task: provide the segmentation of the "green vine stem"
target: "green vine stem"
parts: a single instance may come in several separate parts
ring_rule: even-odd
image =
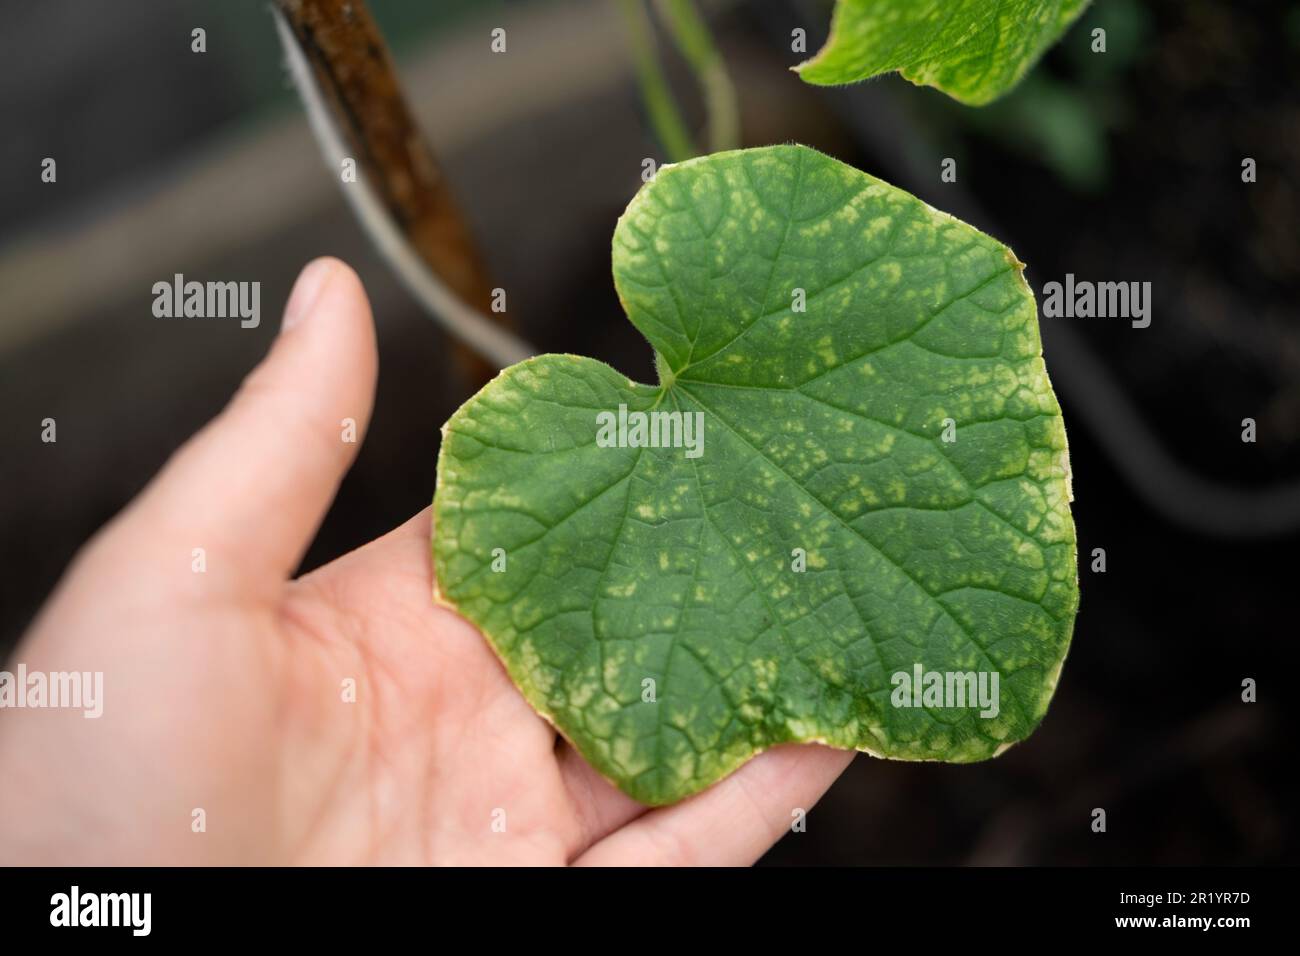
[[[708,115],[708,139],[710,151],[715,152],[737,148],[740,144],[739,113],[735,88],[707,24],[699,12],[693,0],[657,0],[657,9],[679,51],[694,73],[703,93]]]
[[[677,162],[693,157],[697,152],[658,58],[655,48],[652,25],[645,9],[639,0],[620,0],[642,96],[651,124],[670,161]]]

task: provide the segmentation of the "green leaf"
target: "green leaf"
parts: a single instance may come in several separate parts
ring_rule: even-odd
[[[643,386],[591,358],[548,354],[509,368],[461,408],[446,425],[438,469],[434,548],[438,596],[481,629],[526,697],[602,773],[639,801],[661,805],[702,789],[772,744],[812,740],[901,759],[980,760],[1027,736],[1045,713],[1067,650],[1077,604],[1077,573],[1065,431],[1041,356],[1035,302],[1008,248],[897,189],[804,146],[779,146],[717,154],[664,168],[632,201],[614,232],[615,284],[632,322],[654,346],[661,384]],[[1000,712],[985,719],[970,707],[895,707],[895,676],[919,665],[926,672],[999,673]],[[697,458],[688,447],[606,447],[597,441],[598,418],[625,405],[628,411],[699,414],[704,438]]]
[[[1090,0],[899,0],[838,0],[833,14],[829,41],[816,56],[796,67],[804,81],[818,85],[842,85],[896,70],[914,84],[934,86],[967,105],[985,105],[1009,91],[1082,12]]]

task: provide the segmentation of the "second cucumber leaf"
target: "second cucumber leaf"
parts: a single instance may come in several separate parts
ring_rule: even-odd
[[[984,105],[1010,91],[1088,5],[1088,0],[837,0],[828,41],[818,54],[796,68],[804,80],[815,85],[844,85],[896,70],[914,84],[933,86],[967,105]]]

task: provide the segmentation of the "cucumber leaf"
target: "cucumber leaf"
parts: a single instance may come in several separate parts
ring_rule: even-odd
[[[614,280],[629,318],[654,347],[660,383],[639,385],[600,361],[569,355],[543,355],[508,368],[457,411],[444,427],[434,505],[436,597],[479,627],[524,695],[601,773],[643,803],[666,804],[704,788],[774,743],[811,740],[888,757],[963,762],[988,758],[1029,734],[1044,716],[1068,648],[1078,597],[1066,435],[1041,355],[1035,301],[1014,255],[997,241],[878,180],[804,146],[778,146],[716,154],[663,168],[633,199],[613,235]],[[997,714],[917,696],[899,705],[897,675],[923,672],[999,674]],[[637,412],[667,423],[636,433]]]

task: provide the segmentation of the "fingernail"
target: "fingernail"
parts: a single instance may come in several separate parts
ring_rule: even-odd
[[[322,258],[313,261],[305,267],[295,283],[288,301],[281,327],[282,333],[300,324],[311,312],[334,266],[333,260]]]

